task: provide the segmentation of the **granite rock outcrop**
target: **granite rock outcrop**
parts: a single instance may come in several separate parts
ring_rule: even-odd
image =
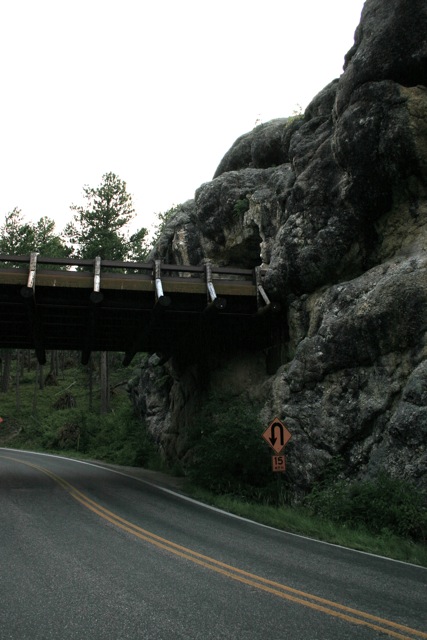
[[[279,367],[270,374],[261,365],[263,354],[230,354],[226,361],[214,363],[212,372],[222,370],[222,378],[240,394],[257,395],[263,405],[260,418],[265,425],[276,415],[285,421],[293,436],[288,446],[288,476],[297,491],[306,491],[314,484],[331,458],[343,457],[348,477],[371,477],[381,469],[427,488],[427,39],[427,5],[425,0],[367,0],[341,75],[317,94],[302,115],[270,121],[239,137],[221,161],[212,181],[198,187],[193,200],[181,205],[164,229],[155,254],[168,262],[198,264],[207,257],[217,264],[251,268],[262,264],[269,269],[264,286],[286,309]],[[178,362],[163,363],[154,355],[143,364],[143,375],[135,389],[138,405],[168,459],[184,459],[186,454],[185,430],[201,396],[201,386],[196,365],[181,368]],[[146,408],[155,386],[150,379],[160,376],[169,381],[149,412]]]

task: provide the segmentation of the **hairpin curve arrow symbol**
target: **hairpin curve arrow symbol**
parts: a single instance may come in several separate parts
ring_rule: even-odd
[[[276,417],[270,424],[262,435],[262,436],[273,450],[277,453],[280,453],[287,443],[291,437],[290,433],[284,424]],[[279,432],[277,437],[276,432]]]

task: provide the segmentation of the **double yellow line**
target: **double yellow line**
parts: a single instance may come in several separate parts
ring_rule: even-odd
[[[90,498],[64,479],[43,467],[11,457],[0,456],[31,467],[48,476],[58,484],[77,501],[97,515],[125,532],[168,552],[236,581],[276,596],[356,625],[367,627],[399,640],[413,640],[419,638],[427,639],[427,633],[375,616],[267,579],[224,563],[166,539],[142,528],[132,523],[112,512]]]

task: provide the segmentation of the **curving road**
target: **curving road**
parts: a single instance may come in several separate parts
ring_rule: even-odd
[[[0,449],[0,640],[140,640],[208,639],[257,640],[336,640],[386,638],[427,638],[427,569],[341,548],[264,527],[204,506],[171,490],[102,466],[47,455]]]

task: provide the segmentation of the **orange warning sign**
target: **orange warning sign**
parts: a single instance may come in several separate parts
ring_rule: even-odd
[[[272,456],[272,468],[273,472],[284,472],[286,468],[285,460],[285,456],[281,455],[277,456]]]
[[[273,450],[278,454],[281,452],[291,437],[290,433],[284,424],[277,418],[275,418],[268,427],[262,435],[262,436]]]

